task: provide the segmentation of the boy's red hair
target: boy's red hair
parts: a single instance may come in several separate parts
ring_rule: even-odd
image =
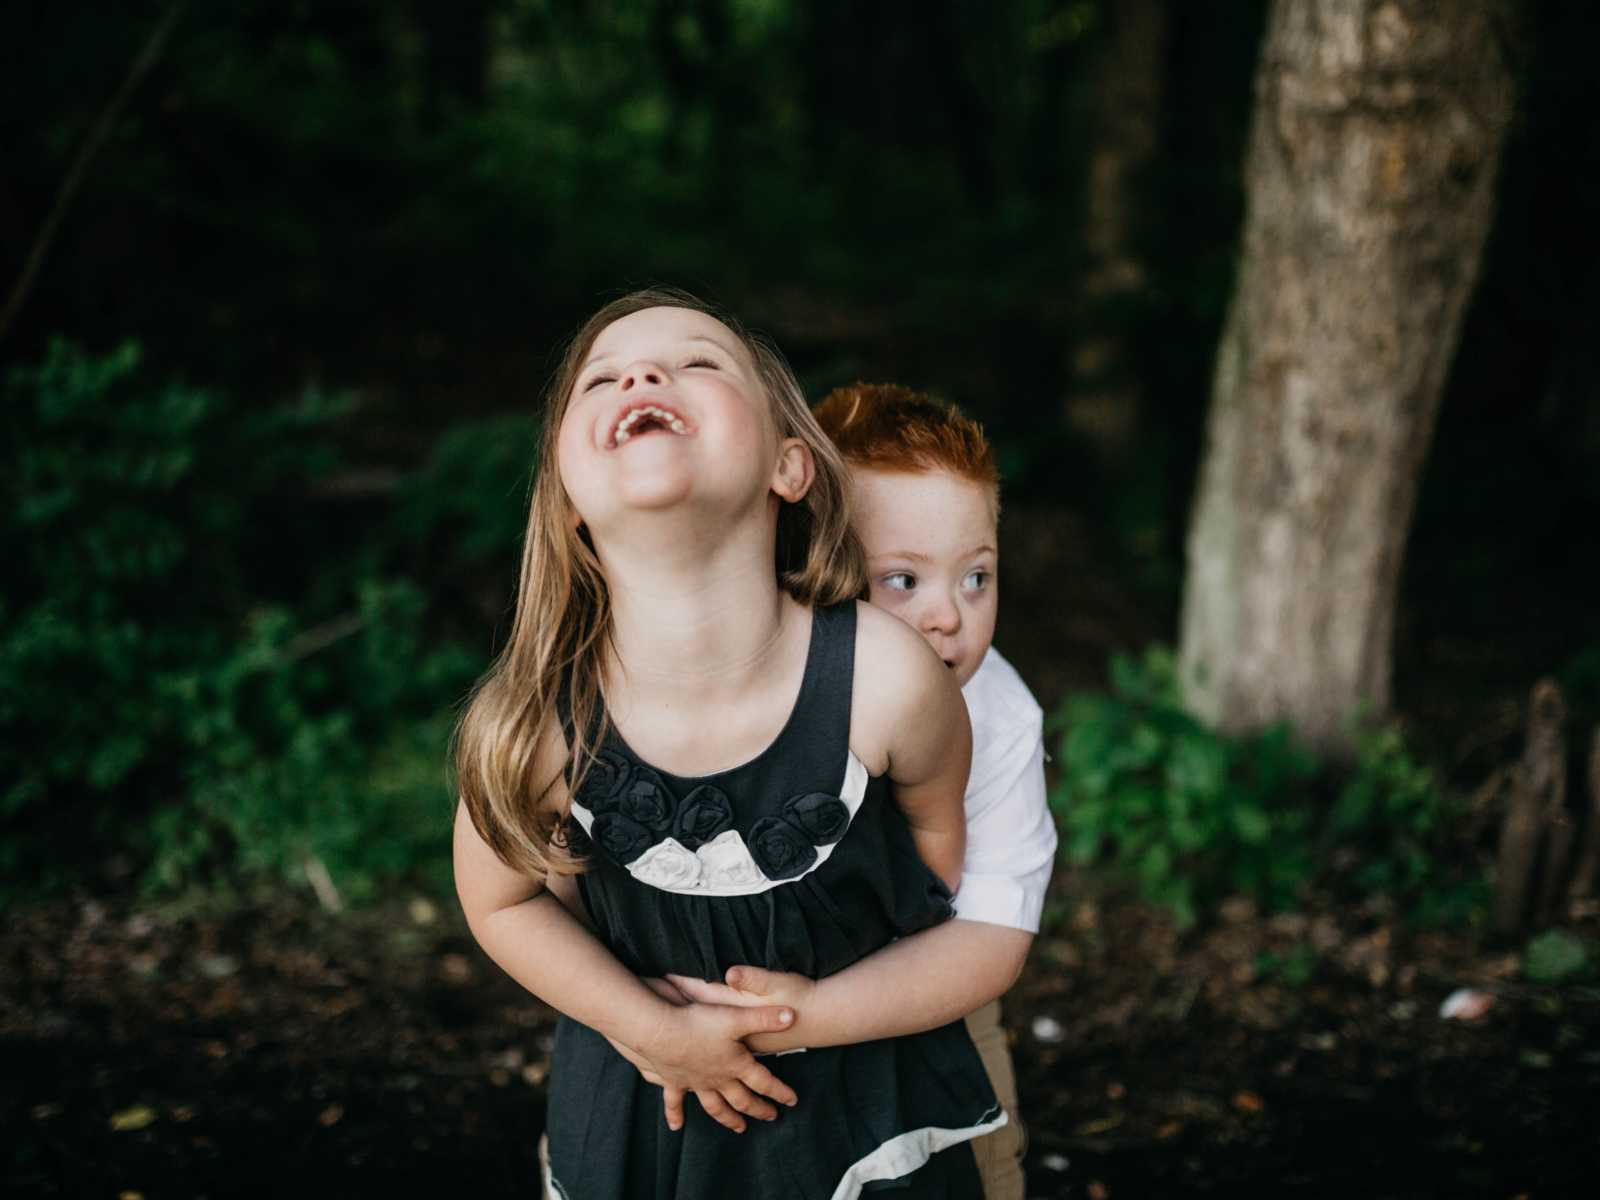
[[[998,500],[998,473],[993,453],[979,424],[961,414],[954,406],[942,404],[928,395],[897,385],[859,383],[831,391],[813,410],[819,423],[850,465],[887,471],[912,472],[942,469],[992,489]]]

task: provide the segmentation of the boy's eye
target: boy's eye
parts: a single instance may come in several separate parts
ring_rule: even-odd
[[[907,591],[913,590],[916,584],[915,576],[908,572],[896,572],[884,576],[882,582],[884,586],[890,590]]]
[[[991,573],[986,570],[979,569],[969,573],[963,581],[963,587],[972,590],[980,590],[988,585]]]
[[[589,379],[583,386],[582,391],[586,393],[603,384],[614,380],[615,376],[604,374],[600,374]]]

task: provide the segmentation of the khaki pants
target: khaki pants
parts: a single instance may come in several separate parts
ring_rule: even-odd
[[[1000,1023],[1000,1002],[996,999],[968,1016],[966,1023],[994,1090],[1009,1119],[1006,1125],[994,1132],[976,1139],[971,1142],[982,1181],[985,1200],[1024,1200],[1025,1188],[1022,1164],[1026,1148],[1026,1134],[1019,1114],[1015,1074],[1005,1030]]]
[[[982,1182],[985,1200],[1024,1200],[1025,1188],[1022,1164],[1026,1148],[1026,1135],[1020,1119],[1014,1069],[1005,1031],[1000,1022],[1000,1002],[996,999],[967,1017],[967,1026],[995,1092],[1009,1119],[1003,1128],[971,1141]],[[541,1193],[546,1200],[555,1200],[548,1186],[549,1174],[548,1137],[541,1135],[538,1150],[541,1173]]]

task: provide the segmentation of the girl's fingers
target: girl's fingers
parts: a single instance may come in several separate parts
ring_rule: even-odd
[[[675,982],[679,977],[669,976],[666,978],[642,977],[642,981],[658,996],[677,1006],[681,1006],[690,1002],[691,997],[687,996]]]
[[[736,1133],[743,1133],[746,1128],[746,1123],[738,1112],[734,1111],[720,1093],[714,1090],[696,1090],[695,1094],[704,1109],[711,1118]]]
[[[777,1110],[771,1103],[755,1094],[741,1082],[737,1080],[731,1080],[720,1089],[722,1095],[733,1108],[747,1116],[764,1121],[775,1120],[778,1114]]]
[[[775,1076],[758,1061],[752,1058],[740,1077],[745,1086],[753,1092],[761,1094],[788,1107],[794,1107],[798,1102],[798,1097],[794,1090]]]
[[[749,1007],[760,1003],[759,999],[754,999],[724,984],[670,974],[666,980],[687,1000],[691,1002]]]
[[[794,1021],[793,1009],[779,1006],[760,1006],[730,1009],[730,1037],[740,1040],[753,1034],[784,1031],[791,1027]]]
[[[663,1089],[663,1102],[666,1121],[670,1130],[679,1131],[683,1128],[684,1120],[684,1103],[685,1093],[683,1089],[665,1085]]]

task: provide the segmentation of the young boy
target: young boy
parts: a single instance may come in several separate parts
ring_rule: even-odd
[[[991,646],[997,611],[999,475],[979,425],[923,395],[896,386],[859,384],[830,393],[815,413],[851,467],[858,532],[867,554],[871,602],[895,614],[922,633],[961,683],[972,725],[973,755],[966,798],[967,848],[953,920],[904,939],[819,982],[747,967],[736,968],[738,990],[673,977],[673,983],[697,1002],[779,1003],[793,1007],[798,1016],[793,1033],[756,1035],[746,1041],[757,1052],[866,1040],[940,1025],[963,1015],[1009,1118],[1007,1125],[973,1143],[987,1200],[1022,1200],[1025,1138],[1017,1111],[1015,1078],[997,998],[1014,983],[1039,924],[1057,839],[1044,797],[1042,711],[1014,669]]]

